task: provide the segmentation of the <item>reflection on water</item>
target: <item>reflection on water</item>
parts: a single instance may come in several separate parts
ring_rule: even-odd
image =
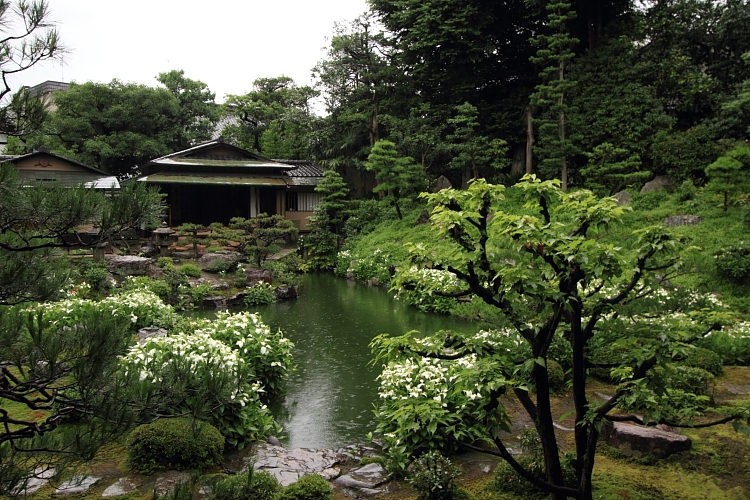
[[[377,376],[381,368],[369,364],[371,357],[368,345],[373,337],[381,333],[399,335],[411,330],[433,332],[442,329],[451,329],[459,331],[475,331],[477,325],[443,316],[424,314],[393,299],[388,292],[335,277],[329,274],[308,274],[303,277],[300,299],[257,308],[263,319],[273,330],[280,328],[295,344],[294,359],[299,368],[288,380],[284,397],[270,405],[280,423],[284,426],[287,437],[283,442],[287,447],[338,447],[363,441],[366,433],[374,429],[373,405],[377,397]]]

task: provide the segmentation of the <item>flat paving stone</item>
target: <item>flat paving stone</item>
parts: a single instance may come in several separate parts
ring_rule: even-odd
[[[141,478],[133,477],[121,477],[114,483],[106,488],[102,493],[102,497],[118,496],[127,494],[136,491],[140,487],[143,482]]]
[[[75,475],[69,480],[59,485],[55,491],[55,495],[66,495],[82,493],[87,491],[94,485],[102,479],[100,477],[79,475]]]

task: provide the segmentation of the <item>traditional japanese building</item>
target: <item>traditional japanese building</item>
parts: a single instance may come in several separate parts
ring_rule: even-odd
[[[18,172],[19,179],[28,184],[37,183],[54,183],[61,186],[70,187],[81,185],[103,189],[116,188],[120,187],[117,179],[102,171],[74,160],[52,153],[43,148],[38,151],[23,155],[0,155],[0,161],[12,163]]]
[[[319,203],[320,195],[313,190],[323,177],[323,170],[307,161],[272,160],[225,142],[220,138],[152,160],[142,168],[144,175],[137,180],[159,186],[166,195],[166,202],[169,208],[167,223],[172,226],[188,223],[207,225],[213,222],[228,223],[232,217],[252,218],[261,213],[272,215],[279,214],[292,221],[302,231],[307,230],[307,219]]]

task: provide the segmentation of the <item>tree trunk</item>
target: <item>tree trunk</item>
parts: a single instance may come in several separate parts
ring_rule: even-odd
[[[562,470],[556,438],[554,431],[554,422],[551,411],[550,398],[550,389],[547,368],[536,365],[534,368],[534,377],[536,385],[537,395],[537,421],[535,422],[542,446],[545,460],[545,466],[547,473],[547,481],[552,484],[560,486],[564,486]],[[568,497],[563,494],[550,493],[550,500],[564,500]]]
[[[533,147],[534,141],[533,118],[533,112],[531,103],[526,108],[526,116],[527,132],[526,149],[525,170],[526,174],[533,174]]]
[[[567,150],[565,143],[566,139],[565,118],[565,113],[561,110],[559,114],[559,132],[561,152],[561,188],[563,192],[567,191],[568,185],[567,158],[566,160]],[[560,67],[559,77],[560,83],[564,81],[565,62],[561,60]],[[561,92],[559,103],[562,107],[564,103],[564,92]]]

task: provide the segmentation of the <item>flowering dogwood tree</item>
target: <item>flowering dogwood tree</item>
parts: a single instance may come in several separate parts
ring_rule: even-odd
[[[689,357],[696,343],[731,319],[709,297],[694,301],[666,298],[655,276],[669,277],[679,269],[679,243],[661,226],[636,231],[628,249],[604,241],[605,233],[625,212],[612,198],[598,198],[588,191],[562,192],[557,181],[542,182],[529,175],[513,188],[522,191],[526,201],[523,209],[505,201],[505,188],[476,179],[467,190],[445,190],[425,196],[433,207],[431,220],[435,230],[453,244],[450,250],[411,245],[412,261],[416,267],[448,271],[462,284],[458,290],[453,282],[447,290],[436,280],[417,281],[420,274],[406,267],[407,278],[396,276],[395,282],[407,290],[422,290],[434,286],[430,293],[451,297],[477,296],[500,314],[496,328],[468,336],[444,331],[425,338],[412,332],[400,337],[379,336],[371,343],[377,362],[383,362],[378,420],[391,466],[404,467],[411,456],[429,448],[469,448],[500,456],[521,476],[554,498],[591,499],[596,444],[604,421],[635,421],[642,424],[706,425],[748,418],[748,405],[729,408],[712,420],[705,416],[708,400],[688,384],[680,384],[673,364]],[[498,432],[510,430],[510,421],[500,397],[513,394],[533,421],[541,441],[545,474],[534,474],[512,456]],[[552,358],[571,371],[575,446],[568,455],[576,480],[565,482],[561,450],[555,435],[549,369]],[[588,371],[599,368],[620,384],[613,396],[602,402],[585,394]],[[615,413],[615,408],[637,408],[640,415]],[[493,444],[493,448],[476,447],[477,440]]]

